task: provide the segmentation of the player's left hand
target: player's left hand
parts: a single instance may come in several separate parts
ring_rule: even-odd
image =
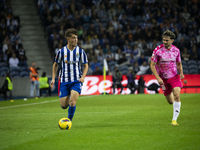
[[[180,74],[180,78],[183,79],[185,76],[182,74]]]
[[[84,82],[84,78],[81,77],[79,80],[82,84]]]

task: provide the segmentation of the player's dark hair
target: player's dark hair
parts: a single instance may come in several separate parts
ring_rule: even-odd
[[[176,36],[172,31],[168,30],[167,30],[162,34],[162,38],[163,37],[169,36],[171,40],[172,39],[175,39],[176,37]]]
[[[70,28],[66,30],[65,33],[66,38],[67,37],[71,37],[72,34],[74,34],[78,36],[78,31],[77,30],[73,28]]]

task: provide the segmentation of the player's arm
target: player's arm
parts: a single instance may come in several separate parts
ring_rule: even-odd
[[[38,77],[38,73],[35,74],[34,75],[30,69],[30,72],[29,72],[32,77]]]
[[[183,79],[184,77],[182,65],[182,63],[180,62],[175,63],[177,64],[177,68],[180,74],[180,78]]]
[[[88,63],[82,65],[84,65],[84,68],[82,76],[79,80],[79,81],[83,83],[88,70]]]
[[[52,69],[52,75],[51,88],[55,82],[55,78],[58,67],[58,63],[54,62]]]
[[[156,68],[155,67],[156,63],[151,60],[150,65],[151,70],[154,75],[155,76],[157,80],[160,85],[164,84],[163,80],[161,79],[157,72]]]

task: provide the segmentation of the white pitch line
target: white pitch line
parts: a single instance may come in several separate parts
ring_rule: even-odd
[[[80,115],[89,114],[93,114],[91,115],[96,114],[108,114],[112,113],[117,114],[129,113],[133,113],[135,111],[116,111],[112,112],[76,112],[76,115],[80,114],[78,115],[82,114]],[[8,116],[13,115],[11,116],[16,115],[27,115],[25,116],[33,115],[54,115],[65,114],[67,113],[32,113],[30,114],[0,114],[0,116]]]
[[[19,107],[28,106],[40,104],[43,104],[53,102],[59,101],[58,98],[57,100],[43,101],[44,102],[33,103],[27,104],[17,105],[4,107],[0,107],[0,111],[1,109],[12,108]],[[91,97],[95,97],[100,95],[96,95],[94,96],[89,96],[83,97],[79,97],[79,99],[82,98],[80,99]]]

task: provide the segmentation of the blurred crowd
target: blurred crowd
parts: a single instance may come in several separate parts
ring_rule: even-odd
[[[18,16],[14,16],[10,0],[0,0],[0,62],[3,62],[7,63],[8,67],[27,67],[27,59],[25,51],[21,42],[21,40],[19,34],[18,35],[20,28],[20,19]]]
[[[164,31],[168,29],[172,31],[176,34],[176,38],[173,44],[180,49],[182,60],[200,60],[200,9],[200,2],[197,0],[122,0],[42,0],[35,0],[44,29],[47,34],[49,47],[53,55],[62,47],[67,44],[64,34],[67,28],[74,28],[78,29],[79,39],[78,45],[84,49],[88,56],[90,68],[88,74],[92,74],[96,71],[101,73],[103,60],[105,57],[111,70],[115,67],[109,64],[114,60],[115,65],[128,65],[133,67],[137,73],[139,71],[141,66],[148,66],[150,57],[155,47],[162,43],[162,39],[161,36]]]

